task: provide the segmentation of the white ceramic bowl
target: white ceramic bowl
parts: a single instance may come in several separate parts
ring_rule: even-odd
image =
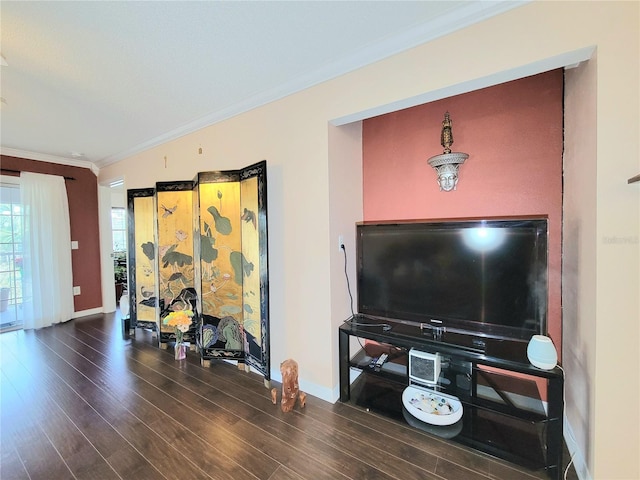
[[[463,408],[461,403],[457,397],[441,393],[427,388],[414,385],[409,385],[403,392],[402,397],[403,405],[410,414],[421,421],[434,425],[451,425],[457,422],[463,416]]]

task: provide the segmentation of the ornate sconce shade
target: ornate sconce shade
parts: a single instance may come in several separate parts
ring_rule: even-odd
[[[448,191],[455,190],[458,182],[458,173],[460,165],[470,156],[468,154],[459,152],[451,152],[451,146],[453,142],[452,124],[449,113],[450,112],[446,112],[442,123],[441,140],[441,145],[445,148],[442,154],[431,157],[428,162],[436,171],[438,178],[438,182],[441,191]]]
[[[527,349],[527,356],[531,364],[543,370],[550,370],[556,367],[557,361],[557,353],[553,343],[549,337],[542,335],[533,335],[529,342]]]

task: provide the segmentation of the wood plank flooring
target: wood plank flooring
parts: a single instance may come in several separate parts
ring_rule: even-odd
[[[1,438],[0,479],[92,479],[235,479],[291,480],[300,479],[437,479],[504,480],[545,478],[544,472],[531,472],[346,404],[331,404],[308,395],[306,407],[286,414],[273,404],[261,377],[224,362],[212,362],[210,369],[201,367],[198,354],[189,351],[186,361],[174,361],[172,350],[160,350],[149,332],[138,330],[135,337],[124,338],[117,313],[86,317],[36,331],[17,331],[0,334],[0,430]],[[576,478],[572,467],[568,478]]]

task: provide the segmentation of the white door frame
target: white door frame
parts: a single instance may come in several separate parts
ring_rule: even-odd
[[[99,207],[100,249],[102,297],[103,312],[108,313],[116,311],[117,303],[118,299],[115,298],[114,278],[114,263],[113,240],[111,218],[111,209],[113,205],[113,191],[111,186],[117,179],[112,179],[100,184],[98,193]]]

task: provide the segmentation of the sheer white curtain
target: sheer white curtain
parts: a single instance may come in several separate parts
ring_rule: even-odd
[[[44,327],[71,319],[74,311],[69,210],[65,183],[63,178],[59,176],[22,172],[20,184],[21,200],[25,213],[23,243],[23,295],[24,329],[31,329]]]

